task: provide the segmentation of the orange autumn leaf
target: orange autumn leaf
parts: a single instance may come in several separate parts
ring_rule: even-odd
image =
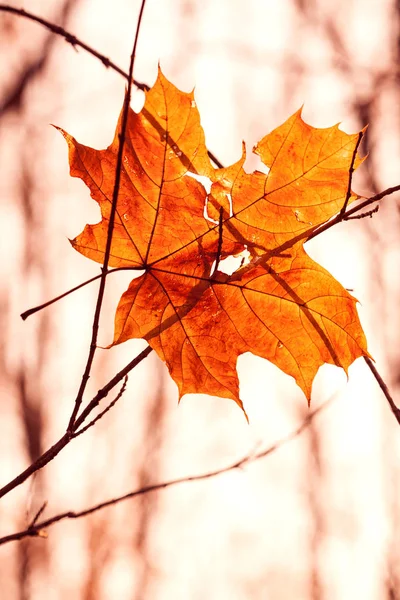
[[[358,166],[362,160],[355,154],[360,134],[349,135],[335,127],[316,129],[305,123],[299,111],[258,143],[254,150],[269,169],[268,174],[257,172],[248,175],[243,169],[246,152],[237,163],[227,168],[215,169],[210,162],[193,93],[184,93],[171,84],[160,71],[155,85],[147,94],[141,113],[129,112],[119,194],[109,265],[144,270],[143,274],[134,278],[120,300],[116,313],[113,345],[135,338],[144,338],[166,364],[179,389],[180,398],[187,393],[203,393],[234,399],[242,408],[236,364],[239,355],[248,351],[267,359],[294,378],[309,400],[313,380],[321,364],[328,363],[347,369],[357,357],[368,356],[365,337],[358,318],[355,299],[331,275],[308,256],[302,246],[311,232],[341,210],[346,199],[353,201],[357,196],[348,194],[350,170]],[[83,145],[63,131],[68,144],[71,175],[83,179],[100,207],[102,218],[100,222],[86,227],[72,242],[74,248],[89,258],[103,264],[114,183],[121,122],[120,117],[113,143],[105,150],[98,151]],[[223,259],[248,251],[248,259],[229,276],[222,271]],[[206,176],[212,183],[209,195],[196,176]]]

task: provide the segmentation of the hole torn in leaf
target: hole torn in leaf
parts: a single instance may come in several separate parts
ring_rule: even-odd
[[[208,213],[208,198],[211,191],[212,183],[211,179],[208,177],[199,175],[189,171],[185,174],[190,177],[191,177],[200,183],[204,187],[207,194],[204,206],[203,214],[204,218],[214,224],[218,225],[218,221],[211,218]]]
[[[243,251],[236,255],[231,255],[225,258],[220,260],[218,267],[218,271],[222,272],[230,276],[244,266],[248,265],[251,261],[251,255],[246,246],[246,248]],[[210,277],[214,274],[216,264],[215,260],[211,268]]]

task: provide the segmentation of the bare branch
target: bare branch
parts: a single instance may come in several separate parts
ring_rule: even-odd
[[[73,437],[74,432],[80,427],[88,416],[117,384],[124,379],[126,375],[151,353],[152,349],[149,345],[136,357],[112,378],[96,395],[77,419],[72,432],[67,432],[52,446],[27,468],[11,481],[0,489],[0,498],[4,496],[11,491],[26,481],[32,474],[41,469],[54,459],[65,446],[69,444]]]
[[[66,432],[58,441],[45,452],[35,461],[29,465],[30,466],[11,481],[0,489],[0,498],[4,496],[11,491],[23,483],[34,473],[42,468],[55,458],[62,449],[69,443],[71,436]]]
[[[104,66],[113,70],[129,81],[129,74],[119,67],[107,57],[80,40],[74,35],[67,31],[63,28],[31,13],[22,9],[18,9],[5,4],[0,4],[0,11],[7,12],[29,19],[40,24],[55,34],[64,38],[67,43],[71,44],[74,48],[79,47],[101,61]],[[132,83],[139,89],[146,91],[151,88],[145,83],[140,82],[132,78]],[[208,156],[218,168],[223,168],[222,164],[216,156],[210,151],[208,151]]]
[[[349,170],[349,178],[347,191],[344,203],[340,212],[340,215],[344,215],[346,211],[352,192],[351,188],[352,182],[352,177],[355,169],[354,166],[357,155],[357,152],[360,144],[363,137],[363,131],[359,131],[358,138],[354,149],[352,158]]]
[[[29,527],[30,528],[34,527],[40,517],[43,513],[48,504],[46,500],[41,506],[35,515],[30,524]]]
[[[185,483],[213,478],[222,474],[242,467],[246,465],[257,461],[270,455],[298,437],[308,428],[315,417],[328,407],[333,400],[329,400],[307,416],[301,424],[293,431],[265,449],[255,453],[251,452],[247,454],[235,462],[227,466],[202,474],[179,478],[160,483],[149,485],[128,493],[122,496],[102,502],[82,511],[76,512],[71,511],[65,512],[48,519],[29,527],[23,531],[0,538],[0,545],[13,541],[17,541],[26,537],[47,537],[46,529],[56,523],[68,519],[78,519],[94,513],[105,508],[115,505],[127,500],[152,492]]]
[[[344,221],[345,220],[351,220],[362,219],[368,217],[372,218],[373,214],[377,213],[379,211],[380,205],[376,205],[374,208],[369,211],[367,211],[358,215],[351,216],[345,217]]]
[[[75,48],[79,47],[101,61],[106,68],[110,68],[118,73],[123,77],[129,81],[129,75],[108,58],[85,43],[80,40],[74,35],[67,31],[63,28],[23,9],[19,9],[5,4],[0,4],[0,11],[7,12],[23,17],[38,23],[48,29],[53,33],[62,37]],[[148,90],[149,86],[143,83],[133,80],[134,85],[141,90]]]
[[[350,220],[351,215],[357,214],[365,208],[387,196],[399,191],[400,191],[400,184],[389,188],[365,200],[364,201],[348,210],[343,214],[340,213],[335,217],[331,220],[320,227],[311,231],[309,235],[307,235],[307,241],[312,239],[317,236],[344,220]]]
[[[388,401],[391,409],[399,425],[400,425],[400,409],[396,405],[394,401],[386,384],[376,368],[373,361],[368,357],[363,357],[370,369],[383,393]]]
[[[126,375],[122,386],[118,394],[110,403],[106,408],[99,413],[96,417],[80,430],[76,431],[73,435],[74,438],[79,436],[86,432],[89,428],[93,426],[113,407],[122,396],[126,389],[128,379],[128,375]]]
[[[34,314],[64,298],[70,294],[95,281],[102,277],[102,272],[63,293],[42,304],[32,308],[25,311],[20,315],[23,320],[26,320],[30,315]],[[106,275],[108,275],[120,271],[141,271],[144,269],[141,267],[119,267],[107,270]]]
[[[53,459],[73,438],[79,428],[91,412],[108,393],[116,385],[140,362],[153,350],[149,346],[141,353],[104,386],[92,400],[78,418],[79,405],[71,417],[69,429],[49,450],[42,455],[23,472],[7,485],[0,490],[0,498],[22,483],[33,473],[40,469]],[[0,11],[12,13],[29,19],[42,25],[57,35],[61,36],[74,47],[80,47],[100,60],[107,68],[111,68],[129,81],[129,94],[132,81],[139,89],[149,89],[146,85],[132,79],[134,52],[132,52],[130,74],[126,73],[106,57],[93,49],[62,28],[30,13],[22,9],[17,9],[8,5],[0,4]],[[400,185],[385,190],[348,210],[342,211],[332,220],[319,228],[310,230],[306,235],[307,239],[311,239],[327,230],[341,221],[368,216],[377,210],[376,208],[363,215],[357,215],[361,210],[387,196],[400,190]],[[398,410],[391,398],[387,388],[372,362],[366,358],[368,364],[390,404],[395,415],[398,420]],[[105,261],[101,275],[88,281],[99,278],[103,281],[111,271],[107,271],[107,266]],[[219,167],[223,167],[221,163],[209,152],[210,159]],[[122,154],[124,135],[124,129],[122,128],[120,139],[120,149]],[[118,195],[117,169],[113,198]],[[77,286],[74,290],[86,285],[87,282]],[[86,382],[82,386],[81,401]],[[128,104],[126,101],[124,115],[127,111]],[[32,312],[26,311],[25,318]],[[140,12],[142,13],[144,1]],[[196,478],[204,478],[203,475]],[[34,535],[40,535],[37,531]],[[160,484],[162,488],[165,484]]]
[[[138,19],[133,47],[130,59],[128,86],[125,98],[124,106],[121,125],[121,130],[119,134],[119,143],[116,167],[114,188],[107,232],[107,237],[99,289],[98,294],[93,321],[92,334],[87,362],[69,422],[67,432],[72,433],[75,421],[79,411],[90,374],[97,347],[97,339],[99,327],[100,317],[105,290],[108,267],[111,251],[112,240],[120,185],[123,156],[130,105],[133,72],[137,45],[144,8],[146,0],[142,0],[141,6]]]

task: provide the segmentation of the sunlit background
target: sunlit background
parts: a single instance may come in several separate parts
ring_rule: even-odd
[[[76,521],[63,521],[47,530],[48,537],[28,539],[0,547],[0,598],[6,600],[309,600],[400,600],[400,430],[366,363],[361,358],[350,368],[349,379],[337,367],[322,367],[314,383],[311,410],[330,402],[301,434],[261,460],[219,476],[143,495]],[[23,322],[20,313],[99,273],[99,266],[74,251],[68,242],[89,222],[98,222],[99,210],[82,181],[70,178],[65,140],[50,124],[59,125],[89,147],[104,148],[111,142],[124,95],[126,80],[97,60],[34,23],[0,11],[0,340],[0,486],[7,483],[60,437],[66,428],[87,355],[98,283],[94,283]],[[316,127],[326,127],[338,123],[350,134],[370,123],[361,152],[370,156],[354,177],[353,189],[366,197],[400,182],[400,6],[397,0],[147,0],[135,65],[135,78],[152,86],[159,61],[166,76],[184,91],[194,88],[209,149],[227,166],[240,157],[242,139],[249,148],[304,104],[303,118]],[[242,456],[270,446],[297,428],[309,414],[305,398],[292,379],[266,361],[246,354],[238,360],[241,395],[251,422],[249,426],[234,402],[207,396],[189,396],[177,406],[178,391],[163,365],[153,353],[130,374],[127,390],[118,403],[96,426],[67,446],[51,464],[0,501],[0,537],[26,527],[45,500],[45,518],[67,510],[81,510],[149,484],[225,467]],[[339,225],[307,244],[307,251],[358,297],[360,317],[377,367],[400,405],[400,195],[386,197],[375,217]],[[10,3],[57,23],[127,70],[140,6],[139,0],[16,0]],[[98,353],[86,401],[147,344],[137,340]],[[131,276],[119,273],[109,279],[98,344],[105,346],[111,341],[115,307]],[[141,109],[144,93],[134,89],[132,107]],[[257,158],[248,156],[247,170],[257,169]]]

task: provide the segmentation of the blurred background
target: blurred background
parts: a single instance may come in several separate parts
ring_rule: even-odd
[[[330,403],[300,435],[261,460],[212,479],[190,483],[144,495],[76,521],[64,521],[48,529],[48,538],[27,539],[0,547],[0,598],[6,600],[227,600],[354,600],[400,599],[400,429],[364,360],[360,359],[350,368],[349,379],[337,367],[322,366],[314,383],[311,409]],[[64,434],[86,359],[98,286],[96,282],[23,322],[20,313],[99,273],[99,265],[77,254],[68,243],[89,222],[98,222],[99,212],[82,181],[70,178],[65,140],[50,124],[59,125],[83,143],[99,149],[110,144],[124,96],[125,80],[96,59],[28,20],[0,12],[0,486],[4,485]],[[400,4],[398,0],[147,0],[135,63],[135,79],[153,85],[159,60],[165,75],[184,91],[194,88],[208,146],[226,166],[239,158],[243,139],[249,151],[255,143],[304,104],[303,118],[317,128],[340,123],[345,132],[353,133],[370,123],[361,152],[370,156],[354,177],[353,189],[366,197],[400,182]],[[234,402],[207,396],[187,396],[177,407],[177,390],[163,365],[153,353],[130,374],[127,389],[117,406],[89,431],[71,443],[51,464],[0,501],[0,537],[26,527],[45,500],[45,518],[66,510],[80,510],[148,484],[216,469],[282,439],[302,423],[309,413],[305,398],[292,379],[264,360],[245,354],[238,362],[242,398],[250,420],[249,426]],[[307,251],[358,297],[360,316],[373,357],[395,400],[400,404],[400,204],[398,195],[385,198],[373,219],[343,223],[307,244]],[[64,27],[127,71],[140,4],[140,0],[20,0],[11,2]],[[87,400],[146,345],[142,340],[131,341],[110,350],[99,350],[87,392]],[[131,276],[120,272],[109,278],[98,344],[105,346],[111,341],[115,307]],[[143,103],[143,92],[133,91],[132,107],[139,111]],[[257,158],[249,156],[246,169],[257,169]]]

